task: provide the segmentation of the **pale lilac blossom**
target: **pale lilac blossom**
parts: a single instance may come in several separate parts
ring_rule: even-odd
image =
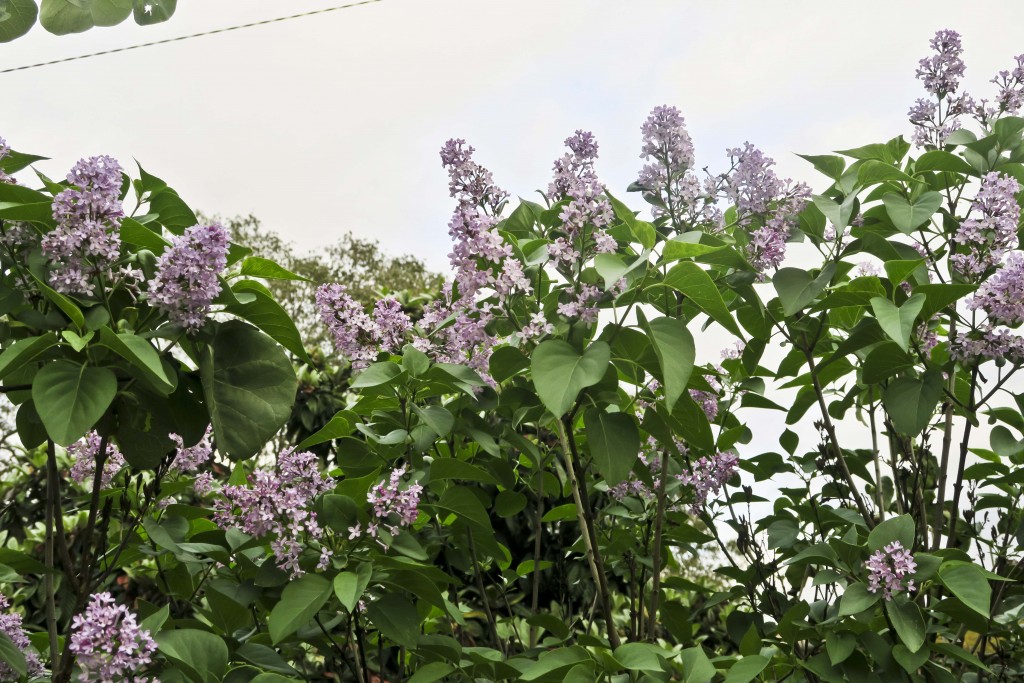
[[[917,78],[922,81],[927,91],[941,99],[956,92],[965,71],[965,65],[961,57],[963,51],[960,34],[949,29],[937,31],[929,43],[935,54],[921,59],[916,72]]]
[[[332,480],[320,473],[318,456],[308,452],[295,452],[293,448],[280,452],[276,469],[258,468],[249,476],[247,485],[227,485],[220,490],[221,497],[214,503],[214,521],[223,528],[236,528],[253,537],[261,538],[272,535],[271,548],[279,567],[289,572],[294,579],[304,573],[299,564],[303,538],[321,539],[323,531],[312,508],[315,498],[333,489]]]
[[[79,682],[116,683],[150,680],[139,674],[139,670],[151,662],[157,646],[149,631],[141,628],[135,615],[125,605],[117,605],[109,592],[101,592],[92,595],[84,613],[75,615],[72,621],[72,633],[69,645],[70,651],[75,654],[80,671]]]
[[[709,457],[702,457],[695,461],[690,468],[677,475],[677,479],[684,484],[693,487],[693,500],[690,506],[690,513],[697,515],[706,507],[709,497],[720,492],[728,480],[734,476],[738,470],[739,459],[735,453],[730,451],[724,451]]]
[[[991,322],[1013,326],[1024,323],[1024,255],[1017,251],[1012,251],[999,269],[981,285],[972,299],[968,301],[968,308],[974,310],[984,310]]]
[[[12,606],[6,595],[0,593],[0,624],[0,633],[4,633],[12,642],[17,649],[22,651],[26,659],[29,677],[41,676],[44,670],[38,655],[32,648],[27,632],[24,628],[21,614],[13,612],[5,612]],[[19,679],[15,671],[7,664],[0,660],[0,681],[13,681]]]
[[[873,593],[882,592],[885,600],[891,601],[895,593],[905,590],[909,592],[915,590],[915,582],[907,577],[916,572],[917,566],[910,552],[903,548],[901,541],[894,541],[872,554],[866,562],[866,567],[870,573],[868,581],[868,590]]]
[[[227,254],[230,243],[227,231],[221,225],[214,224],[207,226],[198,225],[188,228],[182,235],[173,237],[171,244],[157,260],[157,272],[149,286],[149,302],[167,314],[172,323],[180,325],[190,332],[196,331],[205,323],[211,304],[222,289],[218,276],[227,264]]]
[[[1016,179],[991,171],[983,177],[978,191],[970,209],[970,214],[981,214],[978,218],[967,218],[960,225],[952,240],[958,251],[950,256],[951,264],[969,280],[978,281],[984,273],[1001,262],[1005,253],[1017,246],[1017,230],[1020,217],[1020,208],[1014,196],[1021,190]]]
[[[404,465],[393,470],[387,479],[380,482],[371,488],[367,495],[367,500],[371,504],[376,520],[368,527],[367,532],[373,537],[377,537],[377,523],[383,524],[392,537],[397,536],[403,527],[407,527],[415,522],[419,514],[418,505],[423,488],[419,483],[403,481],[408,469]],[[354,531],[350,530],[350,538],[358,532],[358,524]]]
[[[199,469],[202,465],[208,461],[212,455],[213,447],[210,440],[212,427],[208,427],[198,443],[190,447],[184,447],[183,440],[180,435],[173,433],[169,434],[169,438],[176,444],[176,452],[171,468],[183,473],[189,473]]]
[[[81,439],[67,447],[67,452],[74,460],[69,474],[72,480],[87,487],[91,490],[95,476],[96,465],[102,439],[96,431],[91,431]],[[105,445],[105,460],[100,480],[100,489],[107,488],[117,474],[126,464],[123,456],[115,444],[108,440]]]

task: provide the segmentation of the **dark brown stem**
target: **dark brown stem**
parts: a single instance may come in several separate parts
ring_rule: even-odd
[[[483,583],[481,570],[478,560],[473,539],[472,530],[467,528],[468,543],[474,570],[474,577],[477,588],[491,631],[492,638],[495,646],[502,654],[503,656],[507,656],[506,651],[499,635],[497,628],[497,624],[490,606],[488,597]]]
[[[543,525],[542,520],[544,512],[544,477],[545,471],[543,458],[542,457],[538,467],[539,477],[539,489],[536,510],[536,520],[534,550],[534,561],[532,581],[532,591],[531,610],[532,614],[537,615],[539,611],[540,573],[540,567],[542,548]],[[531,624],[529,634],[529,647],[534,648],[537,643],[538,627]]]
[[[47,475],[45,517],[45,535],[44,560],[47,570],[45,578],[46,604],[46,618],[49,641],[51,669],[56,669],[58,653],[58,637],[56,613],[54,575],[54,521],[55,513],[60,514],[59,503],[57,492],[57,479],[56,458],[53,440],[48,440],[47,457]]]
[[[970,437],[973,425],[970,419],[967,419],[962,440],[960,446],[960,454],[950,513],[949,531],[947,541],[947,548],[952,548],[955,542],[959,511],[959,503],[963,487],[963,478],[969,449]],[[969,408],[973,411],[974,405],[974,396],[978,375],[978,370],[976,366],[971,373]]]

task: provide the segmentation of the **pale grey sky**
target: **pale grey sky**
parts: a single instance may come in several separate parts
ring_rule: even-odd
[[[546,185],[563,139],[577,128],[593,130],[602,146],[598,170],[610,189],[621,195],[639,167],[639,126],[653,105],[673,103],[685,114],[701,164],[721,165],[725,148],[750,140],[776,159],[783,173],[820,183],[794,152],[823,153],[908,133],[905,110],[920,93],[913,71],[935,30],[949,27],[964,34],[968,89],[978,91],[1023,48],[1024,2],[711,2],[540,0],[384,0],[376,4],[219,35],[1,75],[0,133],[17,149],[52,156],[41,168],[59,177],[78,157],[109,152],[128,166],[133,158],[171,183],[192,206],[212,214],[252,213],[305,248],[323,245],[347,231],[380,239],[391,251],[416,253],[437,269],[446,266],[449,201],[437,151],[447,137],[465,137],[504,188],[523,197]],[[162,26],[138,27],[133,23],[56,38],[37,26],[29,35],[0,47],[0,69],[342,4],[340,0],[181,0],[176,16]]]

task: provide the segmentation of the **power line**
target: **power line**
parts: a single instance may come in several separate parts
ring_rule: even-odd
[[[47,66],[142,48],[176,42],[194,38],[207,36],[294,19],[381,2],[383,0],[360,0],[360,1],[332,7],[314,10],[302,13],[265,20],[202,32],[108,50],[6,69],[0,70],[0,74]]]

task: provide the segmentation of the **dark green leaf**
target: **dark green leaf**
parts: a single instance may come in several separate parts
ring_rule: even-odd
[[[915,172],[936,171],[946,171],[961,174],[973,175],[975,171],[965,160],[949,152],[942,150],[932,150],[922,155],[917,160],[915,166]]]
[[[531,372],[538,396],[542,402],[557,418],[570,411],[582,389],[598,383],[604,377],[610,358],[610,349],[606,343],[599,341],[594,341],[581,356],[568,342],[560,340],[549,340],[541,343],[534,351],[531,366]]]
[[[240,274],[244,276],[254,277],[266,279],[271,279],[294,280],[310,282],[308,278],[297,274],[284,268],[272,260],[260,257],[250,256],[242,262]]]
[[[116,334],[108,327],[104,326],[100,331],[100,343],[109,348],[126,360],[135,368],[141,372],[153,389],[165,395],[169,394],[174,391],[177,385],[177,376],[169,374],[158,353],[146,340],[133,334],[127,333]]]
[[[27,661],[25,656],[21,649],[16,646],[6,632],[0,630],[0,663],[5,664],[20,677],[27,676]],[[0,29],[4,28],[2,22],[0,22]]]
[[[639,314],[641,326],[647,334],[658,359],[661,372],[660,380],[663,387],[666,408],[671,412],[680,398],[686,391],[695,359],[695,345],[693,337],[687,328],[685,319],[664,317],[649,321]]]
[[[319,444],[346,436],[352,433],[353,427],[345,417],[339,412],[323,427],[313,434],[308,437],[296,446],[297,450],[302,451]]]
[[[9,42],[27,33],[35,23],[38,15],[38,7],[34,0],[7,0],[0,4],[0,43]]]
[[[592,409],[585,414],[585,429],[589,448],[596,468],[610,486],[614,486],[627,478],[637,459],[640,447],[640,435],[635,421],[631,416],[624,413],[610,413]]]
[[[872,297],[871,302],[871,307],[880,326],[892,340],[896,342],[902,350],[909,351],[910,336],[913,332],[916,320],[924,305],[926,298],[924,294],[917,293],[912,296],[899,307],[884,297]]]
[[[845,616],[858,614],[868,609],[878,602],[881,594],[878,592],[870,592],[865,584],[861,583],[856,583],[848,586],[845,591],[841,599],[839,613],[840,616]]]
[[[416,647],[420,631],[419,627],[420,619],[415,606],[405,596],[390,592],[380,599],[367,605],[367,616],[383,635],[392,641],[408,649],[412,649]]]
[[[227,312],[251,322],[291,352],[304,363],[311,363],[296,326],[291,317],[275,299],[270,291],[259,282],[244,280],[235,283],[232,288],[236,294],[247,293],[256,297],[247,303],[231,304],[224,308]]]
[[[278,431],[290,416],[297,386],[297,380],[291,362],[275,342],[257,329],[239,321],[230,321],[219,326],[216,336],[200,360],[202,384],[219,451],[234,459],[244,459],[255,455]]]
[[[920,608],[912,601],[900,597],[886,602],[886,611],[901,641],[912,654],[921,649],[925,641],[925,623]]]
[[[930,191],[924,193],[912,201],[909,201],[901,195],[894,193],[884,195],[882,199],[888,215],[894,226],[903,233],[909,235],[932,217],[942,204],[943,196],[938,192]]]
[[[696,305],[713,319],[735,335],[742,337],[740,330],[725,304],[717,286],[704,269],[692,262],[684,261],[673,267],[665,276],[663,284],[674,289],[690,299]]]
[[[228,658],[228,649],[222,638],[210,632],[196,629],[161,630],[154,637],[162,654],[170,660],[181,666],[183,671],[196,683],[214,683],[221,680],[227,668]]]
[[[756,679],[761,672],[766,668],[770,662],[769,658],[759,655],[748,655],[736,662],[729,670],[724,683],[748,683]]]
[[[86,31],[95,25],[89,10],[78,3],[73,3],[69,0],[42,0],[39,17],[40,24],[49,32],[58,35],[64,35]]]
[[[21,339],[14,342],[0,354],[0,380],[18,370],[58,343],[57,337],[51,332],[46,332],[39,336]]]
[[[929,370],[921,378],[903,377],[894,380],[883,393],[883,404],[894,426],[899,433],[913,436],[919,434],[930,422],[943,391],[943,383],[941,371]]]
[[[940,579],[945,586],[968,607],[987,618],[990,614],[991,596],[991,586],[988,580],[988,573],[978,566],[969,562],[947,561],[940,566],[938,573]]]
[[[134,18],[137,24],[142,25],[149,25],[159,23],[167,20],[172,16],[176,8],[176,4],[177,0],[135,0],[134,13]]]
[[[37,410],[50,438],[60,445],[67,446],[75,442],[93,428],[109,407],[117,391],[117,380],[113,372],[107,368],[85,366],[59,359],[46,365],[36,374],[32,388],[32,397]]]
[[[845,160],[840,157],[832,155],[808,155],[798,154],[798,156],[813,164],[814,167],[828,177],[834,180],[838,180],[842,175],[846,165]]]
[[[272,643],[276,644],[312,620],[319,610],[326,602],[332,593],[332,584],[318,574],[304,574],[286,585],[279,601],[272,610],[267,621],[267,626]]]
[[[913,518],[909,515],[904,514],[896,517],[892,517],[878,524],[870,533],[868,539],[868,548],[870,552],[874,552],[895,541],[899,541],[908,552],[913,546],[915,534],[915,524]]]
[[[790,316],[801,310],[815,300],[830,282],[835,273],[836,268],[834,263],[829,262],[817,277],[812,279],[809,273],[800,269],[787,267],[779,269],[772,280],[786,316]]]

